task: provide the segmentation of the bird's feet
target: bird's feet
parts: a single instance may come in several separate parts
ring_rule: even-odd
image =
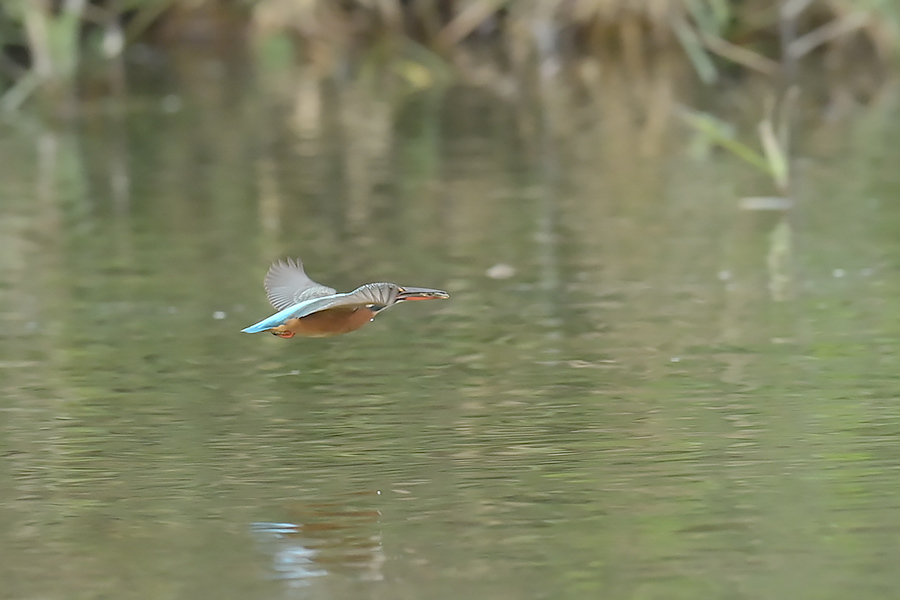
[[[287,339],[294,337],[294,333],[290,331],[284,331],[271,330],[271,333],[276,336]]]

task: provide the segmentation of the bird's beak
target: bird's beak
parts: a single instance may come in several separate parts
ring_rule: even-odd
[[[449,294],[440,290],[427,288],[407,287],[400,287],[397,294],[396,302],[415,300],[444,299],[449,298]]]

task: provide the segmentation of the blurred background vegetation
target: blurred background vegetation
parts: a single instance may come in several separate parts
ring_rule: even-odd
[[[544,108],[525,130],[547,131],[564,138],[584,125],[570,115],[624,82],[641,127],[637,148],[641,154],[661,153],[670,116],[678,116],[694,131],[701,147],[720,147],[769,176],[775,193],[791,195],[789,132],[796,127],[793,108],[799,94],[785,96],[786,89],[803,89],[813,102],[812,118],[839,115],[878,94],[896,56],[900,29],[900,3],[888,0],[479,0],[5,0],[0,7],[0,113],[12,114],[31,103],[44,114],[68,118],[109,99],[124,100],[138,73],[173,73],[184,81],[208,75],[211,67],[195,60],[197,56],[219,60],[218,70],[254,74],[237,84],[258,87],[281,97],[309,120],[321,114],[323,84],[348,106],[347,89],[358,84],[389,103],[430,88],[445,89],[451,81],[481,87],[503,99]],[[722,92],[732,113],[723,120],[686,106],[710,108],[697,89]],[[756,134],[736,134],[728,119],[758,124]],[[373,106],[358,106],[371,121]]]
[[[153,60],[151,50],[187,44],[245,56],[272,70],[294,63],[308,67],[317,78],[338,80],[373,72],[374,67],[412,87],[427,87],[456,76],[491,85],[500,92],[512,95],[532,79],[560,74],[581,84],[599,76],[600,66],[612,60],[624,64],[635,79],[645,75],[660,56],[678,55],[701,81],[710,84],[748,72],[794,79],[799,63],[816,61],[818,74],[852,80],[856,86],[895,60],[900,29],[900,4],[892,0],[636,0],[6,0],[0,4],[0,96],[4,111],[16,110],[31,99],[68,111],[76,100],[97,96],[123,84],[123,69],[136,62]],[[865,74],[854,68],[862,61],[870,67]]]
[[[784,210],[792,188],[790,133],[807,130],[800,120],[822,122],[848,113],[891,89],[884,84],[896,60],[900,33],[900,3],[891,0],[340,0],[5,0],[0,6],[0,114],[14,115],[31,106],[40,115],[62,118],[120,110],[141,96],[134,89],[156,93],[174,78],[184,82],[220,78],[222,91],[232,86],[255,88],[293,114],[291,127],[312,132],[329,106],[345,106],[344,121],[355,137],[383,139],[392,111],[418,92],[447,90],[452,83],[481,88],[517,110],[520,133],[527,139],[571,139],[573,134],[593,127],[597,107],[618,105],[634,126],[623,139],[639,156],[660,155],[667,147],[666,134],[675,116],[695,134],[695,153],[718,147],[769,178],[768,196],[751,197],[744,206],[765,210]],[[164,99],[165,111],[178,111],[183,97],[174,92]]]

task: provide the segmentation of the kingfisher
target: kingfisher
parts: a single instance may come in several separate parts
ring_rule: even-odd
[[[278,312],[267,318],[242,330],[246,333],[257,333],[267,331],[281,338],[291,338],[297,335],[308,337],[328,337],[355,331],[374,319],[379,312],[401,302],[416,300],[443,299],[449,298],[449,294],[437,289],[401,286],[385,282],[365,284],[348,293],[337,293],[335,289],[316,283],[307,276],[300,259],[289,259],[273,262],[266,275],[264,284],[269,302]]]

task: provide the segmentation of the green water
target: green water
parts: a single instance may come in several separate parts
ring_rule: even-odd
[[[629,93],[570,110],[533,107],[466,86],[384,97],[364,86],[341,91],[300,82],[288,90],[230,92],[186,77],[168,96],[136,91],[123,108],[97,102],[74,125],[50,127],[26,115],[1,125],[0,164],[0,598],[430,598],[552,599],[563,598],[894,598],[900,579],[896,563],[900,542],[900,309],[900,182],[896,107],[879,105],[809,131],[797,161],[796,206],[788,215],[740,210],[740,196],[771,194],[767,182],[725,154],[693,155],[690,134],[672,122],[655,131],[628,107]],[[447,289],[451,300],[397,306],[357,333],[331,339],[281,339],[238,332],[270,313],[261,282],[270,261],[300,255],[313,278],[344,291],[371,280]]]

